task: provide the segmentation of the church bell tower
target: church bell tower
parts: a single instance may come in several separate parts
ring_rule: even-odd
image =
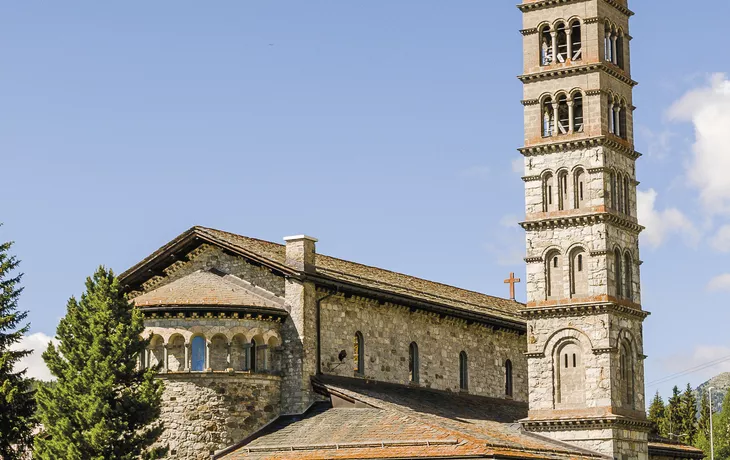
[[[640,291],[639,225],[637,221],[635,161],[641,156],[634,150],[632,90],[637,83],[631,79],[629,19],[632,14],[625,0],[523,0],[519,7],[523,14],[524,71],[520,78],[524,85],[524,145],[520,150],[524,158],[525,174],[526,218],[522,225],[526,232],[527,304],[523,314],[528,324],[529,417],[521,421],[525,429],[598,452],[619,460],[648,460],[648,427],[645,410],[642,322],[648,314],[641,308]]]

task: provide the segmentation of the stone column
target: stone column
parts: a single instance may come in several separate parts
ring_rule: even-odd
[[[616,135],[620,137],[622,135],[621,131],[620,120],[620,116],[621,108],[622,107],[619,106],[615,107],[615,118],[614,125],[615,129],[614,130]]]
[[[189,373],[190,369],[190,363],[189,365],[190,359],[190,343],[186,342],[184,345],[184,371]]]
[[[163,347],[163,372],[166,373],[168,372],[168,344],[164,344]]]
[[[552,104],[553,112],[553,136],[557,136],[560,132],[559,123],[559,105],[558,103],[554,103]]]
[[[611,62],[612,58],[611,57],[611,34],[610,30],[606,31],[604,41],[604,60]]]
[[[227,369],[231,369],[232,367],[231,362],[232,364],[231,351],[231,346],[232,346],[230,342],[228,342],[227,345],[227,355],[226,359]]]
[[[205,362],[204,369],[207,371],[212,371],[210,364],[210,355],[211,343],[206,337],[205,358]]]
[[[617,35],[612,33],[611,40],[612,51],[611,56],[611,62],[616,65],[618,64],[617,59]]]
[[[572,29],[570,27],[566,27],[567,52],[567,60],[572,60],[573,53],[572,44],[573,46],[571,37],[572,33]]]
[[[569,126],[568,133],[573,135],[575,126],[574,125],[574,101],[570,100],[566,103],[568,104],[569,120]]]
[[[552,43],[552,62],[553,64],[558,62],[558,56],[557,35],[557,31],[553,30],[551,31]]]

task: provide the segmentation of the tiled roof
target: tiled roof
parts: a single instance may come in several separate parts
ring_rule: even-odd
[[[449,305],[458,308],[523,321],[517,312],[525,307],[524,305],[514,301],[459,288],[383,269],[356,263],[320,254],[316,254],[315,264],[318,273],[333,279],[362,286],[412,297],[427,301]],[[285,264],[285,245],[266,241],[204,227],[194,227],[198,231],[267,258],[281,264]]]
[[[224,275],[208,271],[196,271],[172,282],[132,299],[136,306],[144,307],[168,305],[215,306],[237,306],[258,307],[276,309],[283,309],[283,301],[259,288],[252,286],[243,280],[230,275]]]
[[[662,456],[678,458],[690,458],[701,459],[705,457],[704,452],[700,449],[670,440],[653,436],[650,437],[648,446],[650,456]]]
[[[368,382],[357,379],[322,377],[317,383],[333,394],[346,397],[365,404],[372,408],[333,408],[329,403],[320,403],[302,417],[284,417],[260,432],[252,440],[222,458],[229,460],[246,458],[264,460],[283,459],[407,458],[472,457],[510,457],[560,460],[601,458],[597,454],[526,432],[512,422],[527,414],[526,404],[488,398],[415,388],[399,385]]]

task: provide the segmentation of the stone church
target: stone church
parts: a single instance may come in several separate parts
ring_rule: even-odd
[[[629,22],[628,0],[525,0],[518,6],[523,14],[524,72],[524,146],[519,149],[524,158],[527,304],[495,297],[319,254],[314,237],[286,236],[283,245],[204,227],[192,227],[120,276],[134,303],[143,310],[150,346],[139,365],[157,366],[165,383],[162,444],[168,446],[170,458],[334,459],[475,458],[526,459],[700,459],[701,450],[651,437],[645,409],[642,321],[649,315],[641,306],[639,236],[642,227],[637,223],[634,137]]]

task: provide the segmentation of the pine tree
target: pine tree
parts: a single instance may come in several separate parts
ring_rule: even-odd
[[[703,390],[701,390],[699,395],[700,399],[700,412],[697,427],[697,434],[693,444],[694,446],[703,450],[708,458],[710,457],[709,439],[710,439],[709,433],[710,429],[710,408],[708,394]]]
[[[688,383],[685,391],[681,396],[681,402],[680,406],[681,416],[681,430],[682,436],[680,440],[684,443],[691,445],[694,445],[697,433],[697,399],[689,383]]]
[[[108,459],[133,460],[143,454],[148,458],[159,454],[149,449],[161,433],[161,425],[156,421],[160,413],[162,382],[154,378],[155,369],[137,369],[137,358],[149,343],[140,336],[144,329],[142,313],[129,303],[112,272],[101,267],[86,282],[86,290],[79,301],[72,297],[68,302],[66,316],[61,320],[57,329],[58,349],[51,343],[42,357],[57,380],[56,386],[41,386],[38,392],[39,415],[45,430],[44,436],[36,437],[34,458],[49,460]]]
[[[22,275],[14,273],[20,263],[16,257],[9,255],[12,242],[0,244],[0,459],[13,459],[22,457],[32,443],[32,431],[34,424],[35,401],[30,379],[25,377],[26,370],[14,371],[14,367],[20,359],[29,355],[32,351],[24,350],[10,350],[11,346],[18,343],[29,329],[29,324],[20,326],[27,316],[27,312],[18,310],[18,302],[22,289],[19,285]]]
[[[680,436],[682,433],[683,418],[682,420],[682,400],[680,392],[677,386],[674,386],[673,391],[673,395],[669,398],[665,413],[667,428],[667,434],[670,439],[676,440],[680,440]]]
[[[713,428],[715,451],[715,458],[718,460],[725,460],[730,459],[730,391],[727,391],[723,403],[722,410],[714,415],[713,420]]]
[[[665,407],[664,402],[658,391],[657,391],[651,404],[649,410],[648,419],[652,424],[652,434],[657,436],[666,437],[666,431],[664,430],[665,424]]]

